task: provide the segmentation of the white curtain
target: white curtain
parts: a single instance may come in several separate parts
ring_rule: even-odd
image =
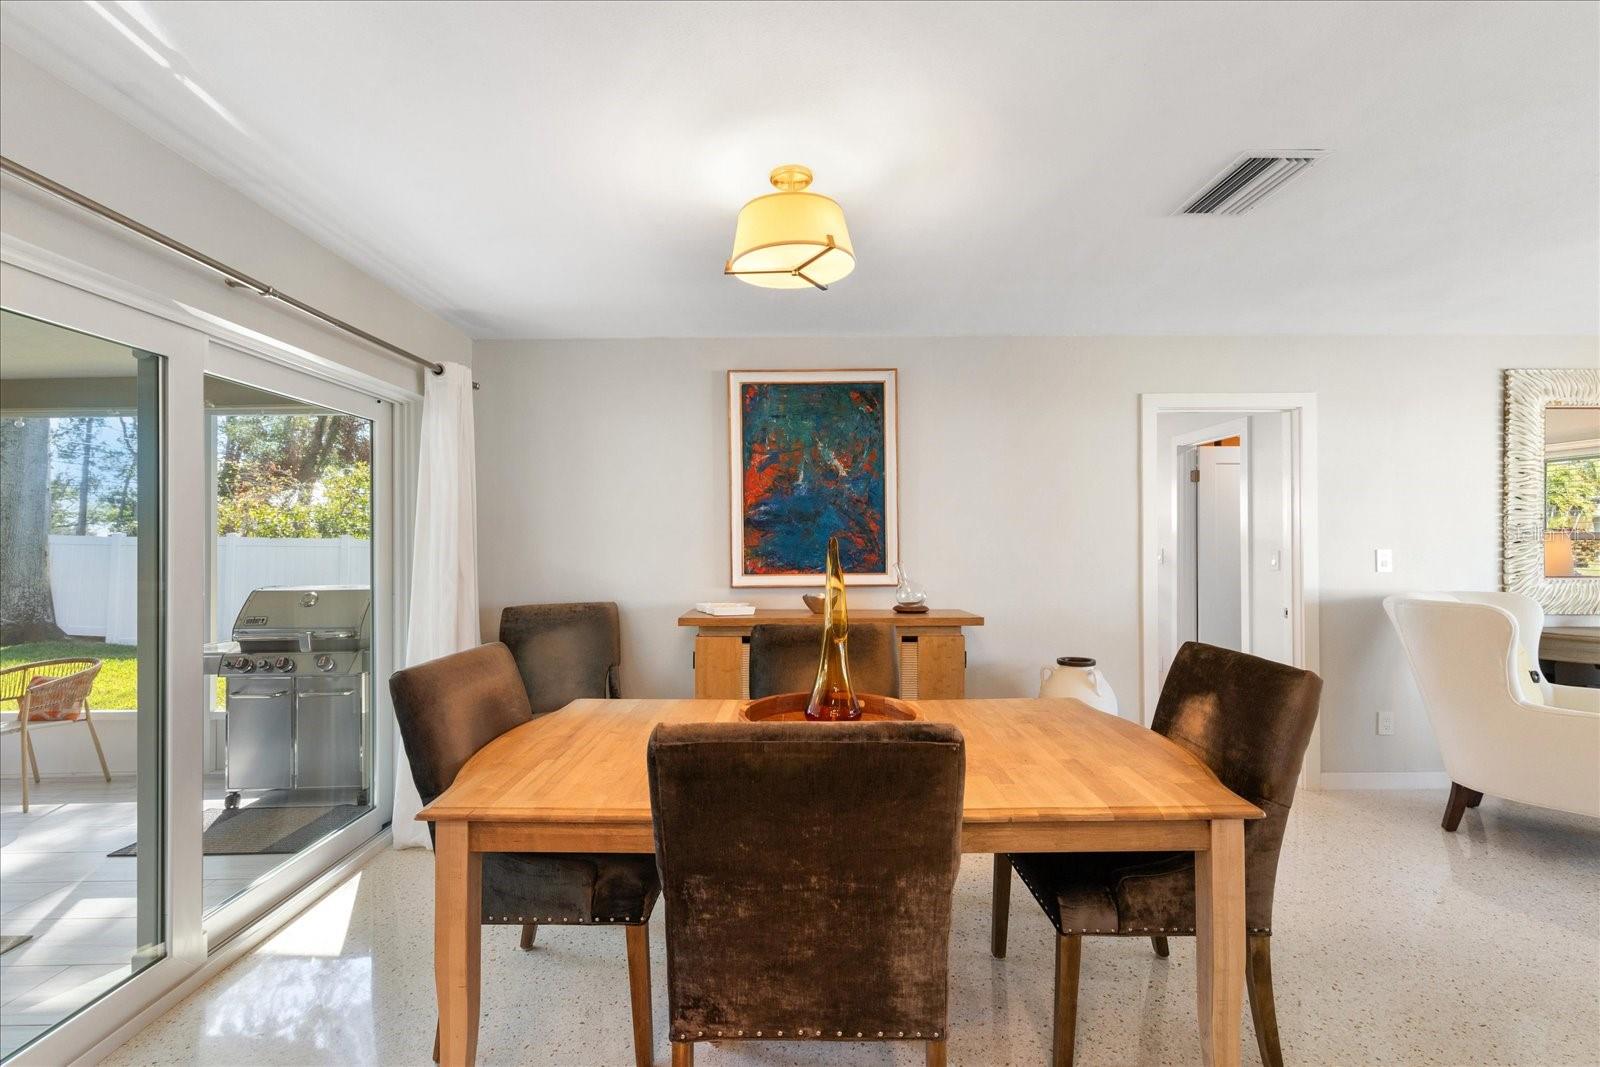
[[[442,375],[425,372],[407,644],[404,663],[409,666],[479,645],[474,428],[470,368],[448,362]],[[397,731],[396,748],[397,762],[393,811],[393,841],[395,848],[430,847],[426,826],[413,818],[422,805]]]

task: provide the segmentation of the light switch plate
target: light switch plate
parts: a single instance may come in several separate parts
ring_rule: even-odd
[[[1377,734],[1384,736],[1392,736],[1395,732],[1395,720],[1393,711],[1379,711],[1377,717]]]
[[[1375,572],[1380,573],[1393,573],[1393,549],[1381,548],[1375,550],[1374,559]]]

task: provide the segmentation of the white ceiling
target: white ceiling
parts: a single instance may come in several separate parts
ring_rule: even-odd
[[[964,4],[448,4],[105,1],[173,65],[163,70],[82,3],[6,0],[0,27],[4,40],[476,337],[1341,333],[1594,333],[1600,326],[1600,7],[1592,3]],[[759,290],[720,276],[739,205],[764,191],[768,169],[801,161],[845,208],[859,259],[856,272],[827,293]],[[1173,218],[1169,213],[1241,150],[1326,147],[1332,154],[1281,196],[1243,218]],[[174,76],[191,78],[226,117]]]

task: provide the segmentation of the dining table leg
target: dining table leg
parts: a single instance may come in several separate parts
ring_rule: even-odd
[[[466,821],[441,821],[436,823],[435,854],[435,975],[439,1017],[439,1062],[442,1067],[469,1067],[475,1060],[480,1011],[479,1006],[481,947],[482,854],[469,849],[470,829]]]
[[[1243,822],[1237,819],[1218,819],[1209,822],[1209,848],[1196,852],[1195,874],[1196,884],[1197,1002],[1203,1061],[1209,1067],[1236,1067],[1240,1062],[1240,1029],[1246,948]]]

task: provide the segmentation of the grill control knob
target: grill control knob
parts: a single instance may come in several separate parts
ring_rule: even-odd
[[[261,658],[255,661],[255,670],[266,671],[271,670],[271,663],[265,658]]]
[[[316,656],[315,665],[319,671],[328,672],[334,669],[335,663],[332,656],[325,654]]]
[[[292,673],[295,669],[295,662],[291,659],[287,657],[278,657],[273,662],[273,668],[278,671],[288,673]]]
[[[242,673],[250,673],[253,669],[253,662],[247,657],[240,656],[228,661],[228,666]]]

